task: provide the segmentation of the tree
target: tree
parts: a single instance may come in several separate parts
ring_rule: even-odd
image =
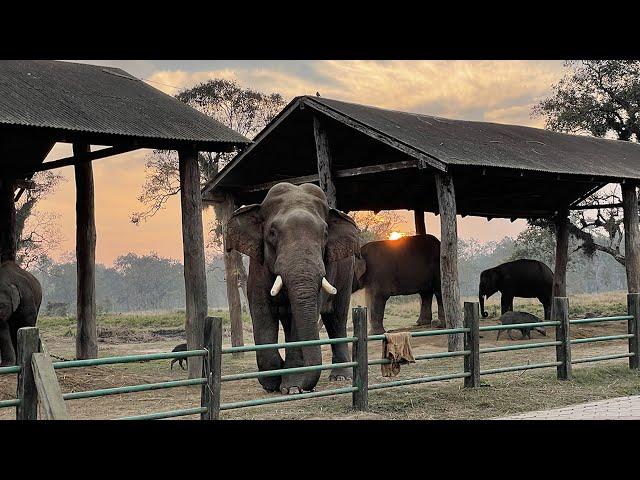
[[[349,214],[359,227],[360,231],[360,241],[361,245],[371,241],[388,239],[391,232],[397,227],[400,222],[399,216],[393,211],[382,211],[378,212],[368,211],[357,211]]]
[[[623,141],[640,142],[640,60],[588,60],[565,62],[567,72],[557,85],[553,85],[553,95],[537,104],[532,111],[533,116],[544,117],[547,128],[555,131],[590,134],[597,137],[613,137]],[[622,223],[622,208],[597,207],[603,205],[621,202],[619,187],[609,185],[585,199],[584,204],[594,206],[594,210],[587,210],[571,213],[569,233],[581,242],[578,248],[590,258],[598,250],[610,255],[619,263],[624,265],[625,258],[621,248],[623,238]],[[529,224],[549,229],[553,228],[552,223],[544,219]]]

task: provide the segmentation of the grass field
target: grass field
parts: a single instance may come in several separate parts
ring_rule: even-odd
[[[625,395],[640,394],[640,374],[628,369],[626,359],[598,363],[574,365],[574,381],[557,381],[554,368],[483,376],[483,387],[476,389],[463,389],[461,379],[435,383],[370,391],[370,412],[353,414],[350,395],[306,400],[223,412],[221,417],[227,419],[340,419],[357,418],[380,419],[483,419]],[[100,356],[170,351],[175,345],[184,341],[184,312],[176,312],[105,315],[99,317],[99,340]],[[108,418],[199,406],[199,387],[179,388],[66,402],[71,416],[78,419]],[[168,361],[150,362],[57,371],[63,392],[148,383],[186,378],[186,373],[176,365],[170,370]],[[75,318],[41,317],[38,325],[49,352],[61,358],[72,358],[75,344]],[[626,309],[626,297],[622,291],[597,295],[579,295],[570,297],[570,317],[577,318],[590,314],[600,316],[623,314]],[[481,359],[482,369],[513,365],[555,361],[554,348],[484,354]],[[423,361],[403,367],[397,379],[402,379],[462,371],[462,358]],[[392,300],[387,306],[385,325],[387,329],[413,329],[419,310],[418,300],[403,303]],[[276,394],[264,393],[256,379],[223,384],[222,402],[271,397]],[[626,340],[573,346],[573,358],[627,352]],[[571,335],[575,338],[626,332],[626,321],[573,327]],[[222,374],[254,371],[256,367],[254,355],[248,353],[238,357],[224,356]],[[413,339],[414,354],[446,351],[446,336]],[[0,376],[0,400],[15,397],[15,376]],[[503,335],[498,343],[493,332],[485,332],[480,342],[483,347],[525,342],[520,340],[511,341]],[[532,301],[516,300],[514,308],[542,315],[542,306]],[[490,317],[481,324],[496,324],[500,299],[491,299],[487,306]],[[346,386],[351,382],[329,383],[328,372],[323,372],[317,390]],[[209,315],[222,316],[224,320],[224,344],[231,343],[227,311],[211,311]],[[384,382],[378,366],[371,366],[370,383]],[[253,343],[250,320],[245,318],[245,343]],[[370,344],[369,358],[380,358],[380,343]],[[553,337],[553,329],[547,329],[547,338],[534,333],[532,341],[547,341]],[[1,409],[0,419],[14,418],[14,409]],[[327,345],[323,350],[324,363],[331,363],[330,349]],[[362,300],[355,296],[354,305]]]

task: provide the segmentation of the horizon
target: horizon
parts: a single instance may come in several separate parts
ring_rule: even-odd
[[[551,93],[551,86],[562,77],[562,61],[327,61],[167,61],[127,60],[123,61],[72,61],[121,68],[152,86],[171,95],[212,78],[234,79],[242,86],[267,93],[279,92],[287,102],[296,96],[320,92],[323,97],[393,109],[457,119],[508,123],[543,128],[543,119],[530,116],[532,106]],[[130,222],[130,215],[143,206],[137,200],[145,178],[144,165],[150,150],[140,150],[93,162],[97,237],[96,262],[110,267],[118,256],[133,253],[144,255],[155,251],[159,256],[183,261],[179,196],[173,196],[155,216],[137,226]],[[54,213],[57,217],[62,239],[59,248],[49,253],[53,260],[59,261],[69,252],[75,252],[75,191],[72,166],[56,170],[64,179],[55,191],[38,205],[37,211]],[[485,243],[515,236],[527,226],[524,220],[493,219],[490,223],[483,217],[457,217],[459,238]],[[393,229],[406,234],[414,234],[413,211],[397,211],[403,221]],[[56,144],[46,161],[71,155],[70,144]],[[440,236],[439,219],[428,212],[425,216],[428,233]],[[213,217],[213,208],[205,208],[203,215],[205,234]]]

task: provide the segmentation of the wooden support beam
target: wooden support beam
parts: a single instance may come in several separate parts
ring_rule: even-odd
[[[84,152],[76,152],[74,147],[74,155],[69,157],[45,162],[30,170],[29,174],[41,171],[45,171],[58,168],[90,162],[95,160],[132,151],[139,149],[141,147],[128,147],[121,146],[117,147],[110,147],[97,150],[92,152],[88,150]]]
[[[0,180],[0,262],[16,259],[17,240],[16,235],[16,213],[14,197],[15,179],[10,177],[2,177]]]
[[[621,185],[623,200],[623,216],[625,235],[625,266],[627,278],[628,293],[640,293],[640,236],[638,210],[638,197],[636,185],[631,182],[627,182]]]
[[[228,305],[230,314],[231,332],[231,338],[232,346],[244,346],[241,301],[239,289],[239,277],[238,266],[242,261],[241,254],[235,250],[227,251],[227,224],[230,218],[237,206],[232,196],[227,194],[225,200],[222,204],[217,205],[216,211],[216,215],[222,225],[223,247],[223,257],[225,268],[225,275]],[[242,353],[234,353],[233,356],[242,356]]]
[[[337,204],[336,189],[332,171],[332,159],[327,132],[322,120],[314,115],[313,120],[315,144],[316,144],[317,164],[319,180],[319,184],[326,195],[329,207],[336,208]]]
[[[415,229],[416,235],[426,235],[426,225],[424,216],[425,210],[419,209],[414,210]]]
[[[202,349],[204,340],[204,324],[208,306],[205,267],[204,242],[202,218],[202,199],[200,189],[200,176],[197,150],[180,150],[178,154],[179,158],[179,165],[183,244],[186,305],[186,333],[188,350]],[[188,370],[189,378],[198,378],[202,371],[202,357],[191,357],[188,363]]]
[[[568,242],[569,238],[568,231],[569,222],[568,215],[568,210],[563,210],[558,212],[554,219],[556,231],[556,245],[555,264],[553,286],[553,297],[566,297],[566,273],[568,257]]]
[[[447,328],[461,328],[463,324],[463,315],[460,300],[460,292],[458,280],[458,255],[456,215],[456,199],[453,179],[450,174],[435,173],[435,180],[438,199],[441,229],[440,266],[442,296],[445,318]],[[448,340],[448,351],[460,351],[463,347],[463,334],[451,334]]]
[[[31,357],[31,364],[39,402],[44,420],[68,420],[69,416],[59,383],[53,365],[51,358],[48,353],[33,353]]]
[[[76,247],[77,269],[77,323],[76,346],[76,359],[83,359],[97,358],[98,354],[95,291],[95,259],[96,237],[94,198],[94,185],[92,165],[89,161],[75,165],[76,203]],[[90,146],[86,144],[73,144],[74,156],[82,156],[90,153]]]

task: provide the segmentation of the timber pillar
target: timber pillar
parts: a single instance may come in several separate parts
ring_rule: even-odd
[[[636,185],[630,182],[626,182],[621,185],[623,200],[624,229],[625,233],[625,266],[627,278],[628,293],[640,293],[640,237],[638,210],[638,197]]]
[[[416,235],[426,235],[426,225],[424,216],[425,210],[419,209],[414,210],[415,231]]]
[[[557,213],[554,219],[556,234],[556,244],[555,263],[553,285],[553,297],[566,297],[566,276],[568,257],[568,229],[569,225],[568,210],[562,210]]]
[[[0,263],[9,260],[15,260],[17,247],[16,228],[16,212],[14,198],[14,188],[15,182],[13,178],[7,177],[0,177]]]

